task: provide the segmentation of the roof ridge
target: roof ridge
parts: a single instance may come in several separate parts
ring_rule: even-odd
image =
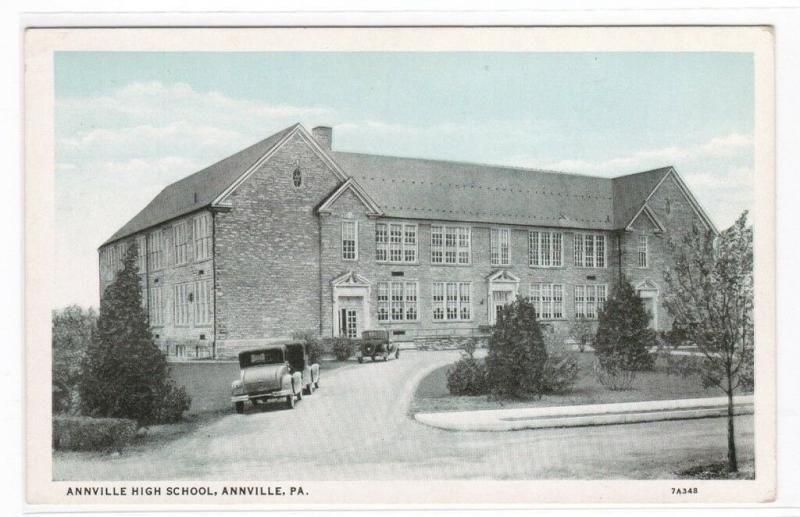
[[[459,160],[438,159],[434,158],[414,157],[368,153],[345,151],[333,151],[334,154],[345,154],[384,158],[389,158],[405,160],[413,160],[456,165],[466,165],[482,167],[488,167],[516,171],[541,173],[545,174],[575,176],[580,177],[609,180],[614,178],[609,177],[548,169],[542,169],[527,167],[480,162],[474,162]]]

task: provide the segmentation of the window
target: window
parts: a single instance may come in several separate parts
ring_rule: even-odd
[[[648,268],[648,236],[641,233],[638,237],[638,268]]]
[[[180,265],[188,263],[188,229],[185,221],[177,222],[173,227],[174,253],[174,265]]]
[[[436,321],[462,321],[471,319],[471,282],[434,282],[432,287],[433,309],[433,319]]]
[[[468,265],[471,261],[471,230],[469,227],[451,226],[443,226],[433,225],[431,228],[431,262],[435,264],[451,264]]]
[[[400,263],[405,262],[417,262],[417,225],[405,223],[376,223],[376,260],[379,261]]]
[[[378,282],[378,304],[377,313],[379,321],[417,321],[418,308],[417,283],[414,281],[398,281],[396,282]]]
[[[300,187],[302,183],[302,174],[299,168],[295,168],[293,172],[293,183],[295,187]]]
[[[149,306],[149,310],[150,326],[161,326],[164,324],[163,317],[163,306],[162,287],[158,286],[150,287]]]
[[[164,249],[164,238],[163,233],[160,229],[148,235],[148,253],[150,264],[150,270],[155,271],[163,268],[166,264]]]
[[[357,221],[342,221],[342,256],[343,260],[357,260],[358,256],[358,246],[357,225]]]
[[[189,325],[190,319],[190,306],[192,294],[191,289],[191,284],[187,283],[182,283],[174,285],[174,294],[173,298],[174,306],[174,326],[185,326]]]
[[[584,234],[576,233],[574,237],[574,251],[575,265],[579,267],[593,267],[602,268],[606,267],[606,259],[605,255],[606,243],[605,235],[599,234]]]
[[[195,282],[195,300],[194,309],[195,325],[209,325],[212,321],[211,301],[212,293],[212,284],[210,279]]]
[[[506,228],[491,228],[490,233],[490,249],[491,265],[509,265],[510,261],[510,229]]]
[[[538,319],[561,319],[564,317],[563,302],[563,284],[532,283],[529,289],[529,301],[535,307]]]
[[[575,285],[575,318],[581,318],[596,319],[598,314],[606,300],[606,285]]]
[[[529,265],[532,267],[561,267],[563,264],[563,234],[560,232],[532,231],[529,234]]]
[[[195,261],[207,260],[211,256],[211,217],[207,212],[194,217],[194,255]]]
[[[137,236],[136,240],[137,250],[137,263],[138,269],[140,273],[145,273],[146,269],[147,248],[146,247],[146,237],[142,235],[143,236]]]

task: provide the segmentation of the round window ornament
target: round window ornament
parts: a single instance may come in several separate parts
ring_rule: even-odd
[[[299,167],[296,167],[293,173],[293,183],[295,187],[300,187],[302,183],[302,174]]]

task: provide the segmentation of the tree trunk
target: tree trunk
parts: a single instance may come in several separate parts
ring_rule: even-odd
[[[728,398],[728,468],[729,472],[738,472],[738,465],[736,452],[734,428],[734,415],[733,392],[730,375],[728,377],[728,388],[727,392]]]

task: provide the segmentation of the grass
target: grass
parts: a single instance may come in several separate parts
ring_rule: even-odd
[[[717,463],[705,465],[694,466],[677,472],[678,476],[683,479],[715,480],[734,479],[755,479],[754,465],[753,462],[748,462],[744,465],[739,464],[739,471],[730,473],[728,467],[727,463]]]
[[[569,393],[545,395],[540,399],[490,400],[485,396],[451,396],[447,388],[446,377],[450,365],[435,370],[422,380],[415,392],[411,408],[412,413],[424,412],[461,411],[523,407],[540,407],[631,402],[640,401],[682,399],[711,397],[725,395],[717,388],[704,388],[699,378],[682,376],[668,373],[663,359],[659,358],[654,371],[638,373],[631,389],[619,391],[608,390],[597,381],[593,373],[594,354],[574,352],[578,360],[579,372],[576,382]]]

